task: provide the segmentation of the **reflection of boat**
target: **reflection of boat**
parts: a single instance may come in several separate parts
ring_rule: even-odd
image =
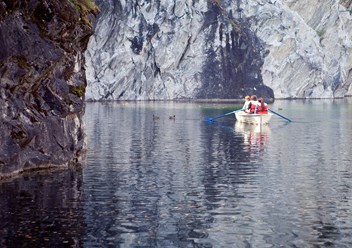
[[[235,124],[235,132],[240,133],[243,135],[244,140],[244,144],[249,146],[252,147],[252,146],[261,147],[267,143],[267,141],[270,131],[270,127],[267,125],[248,125],[247,123],[243,123],[236,121]]]
[[[235,122],[235,131],[238,132],[245,134],[251,133],[255,133],[268,134],[270,133],[270,129],[268,125],[248,125],[245,123],[239,122]]]
[[[264,114],[250,114],[243,111],[238,111],[240,112],[235,112],[235,115],[238,122],[256,125],[268,125],[271,118],[273,114],[272,113]]]

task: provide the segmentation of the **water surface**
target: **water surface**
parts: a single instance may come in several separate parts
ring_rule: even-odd
[[[0,247],[42,246],[91,247],[315,247],[323,246],[352,247],[352,151],[350,147],[352,136],[352,100],[277,101],[269,107],[294,121],[290,123],[275,114],[269,126],[263,128],[239,125],[231,115],[220,119],[213,123],[204,120],[228,112],[238,107],[234,104],[157,102],[99,103],[88,103],[85,116],[88,148],[87,165],[79,169],[61,170],[50,173],[30,174],[0,184]],[[168,118],[175,115],[175,119]]]

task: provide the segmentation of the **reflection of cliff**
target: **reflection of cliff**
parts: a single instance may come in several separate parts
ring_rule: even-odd
[[[82,205],[82,172],[78,170],[76,171],[64,170],[42,175],[36,174],[15,179],[10,182],[3,182],[0,186],[0,247],[83,247],[82,240],[82,236],[85,229]]]
[[[219,208],[223,199],[221,191],[224,189],[219,189],[217,185],[232,185],[235,194],[237,184],[246,184],[248,176],[256,172],[257,157],[259,158],[267,140],[267,135],[269,130],[267,126],[262,127],[237,123],[235,126],[235,134],[233,131],[232,127],[210,124],[212,131],[203,130],[203,132],[208,133],[204,146],[205,147],[204,154],[206,164],[204,164],[205,174],[206,176],[203,182],[205,186],[205,192],[209,191],[211,192],[207,198],[212,208]],[[230,175],[227,177],[223,175],[225,175]],[[218,127],[217,131],[214,130]]]
[[[219,211],[230,195],[235,198],[240,197],[237,192],[237,184],[245,183],[248,175],[255,172],[257,166],[249,163],[248,153],[242,153],[243,138],[233,134],[233,130],[218,128],[214,125],[198,121],[204,116],[190,104],[165,104],[158,109],[157,103],[110,103],[106,104],[88,103],[90,110],[86,116],[88,137],[91,148],[88,157],[89,166],[85,170],[86,178],[92,178],[85,192],[91,202],[85,209],[87,219],[89,234],[96,240],[96,244],[106,245],[108,240],[114,240],[115,244],[122,241],[126,244],[160,244],[164,247],[173,246],[186,246],[206,237],[215,217],[209,211]],[[161,119],[153,120],[152,115],[157,112]],[[176,114],[176,120],[168,120],[170,114]],[[104,129],[101,125],[102,121],[106,124]]]
[[[227,127],[200,121],[206,115],[197,109],[196,104],[143,102],[144,103],[118,102],[104,104],[98,103],[87,103],[88,109],[86,116],[88,142],[90,146],[88,157],[89,164],[85,170],[85,178],[90,179],[86,183],[85,194],[89,203],[85,208],[88,234],[96,245],[107,246],[109,240],[116,245],[122,242],[127,246],[134,244],[168,247],[173,246],[195,246],[200,242],[204,245],[210,232],[215,233],[217,228],[223,230],[222,224],[228,224],[228,219],[233,218],[235,205],[241,202],[244,197],[243,187],[251,187],[253,175],[258,173],[257,157],[260,156],[260,151],[252,154],[245,150],[243,135],[234,133],[233,122]],[[175,113],[176,119],[171,121],[168,116]],[[161,119],[154,120],[152,114],[157,114]]]

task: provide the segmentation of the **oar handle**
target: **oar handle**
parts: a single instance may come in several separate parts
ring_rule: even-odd
[[[285,119],[290,122],[293,122],[291,120],[286,117],[283,116],[270,109],[269,110],[269,111]]]

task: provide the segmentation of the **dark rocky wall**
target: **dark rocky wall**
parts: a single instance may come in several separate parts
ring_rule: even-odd
[[[92,20],[99,10],[91,0],[53,0],[49,1],[41,0],[0,0],[0,120],[1,124],[0,135],[0,179],[22,171],[54,166],[65,166],[79,162],[84,152],[84,133],[82,119],[85,107],[84,98],[86,83],[84,68],[84,58],[82,54],[86,48],[89,38],[92,34]]]
[[[203,68],[202,77],[203,85],[197,95],[197,98],[242,98],[246,95],[259,94],[266,99],[274,98],[273,90],[263,84],[261,73],[261,69],[264,62],[263,57],[266,53],[262,43],[249,28],[248,24],[245,18],[233,18],[232,11],[228,14],[215,0],[208,2],[208,10],[205,14],[204,29],[211,30],[208,34],[206,42],[208,43],[206,51],[207,60]],[[226,44],[223,46],[214,46],[217,37],[220,37],[220,42]],[[218,36],[215,32],[219,32]]]

